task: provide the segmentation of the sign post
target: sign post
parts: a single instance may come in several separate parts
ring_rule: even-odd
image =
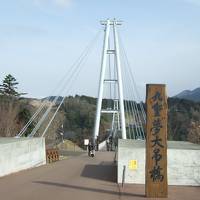
[[[146,197],[155,198],[164,197],[168,197],[168,191],[167,168],[167,103],[166,90],[166,86],[162,84],[147,84],[146,93],[147,117],[146,134],[147,132],[146,139],[146,178],[145,189]]]

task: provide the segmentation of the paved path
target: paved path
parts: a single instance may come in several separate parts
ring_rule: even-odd
[[[146,199],[144,196],[144,185],[127,185],[122,189],[116,182],[116,166],[113,164],[114,152],[98,152],[95,158],[90,158],[85,154],[73,157],[51,164],[28,170],[0,178],[0,199],[5,200],[80,200],[114,200],[118,199],[125,200],[131,199],[134,200],[136,199],[141,200]],[[200,200],[200,187],[169,187],[169,200]]]

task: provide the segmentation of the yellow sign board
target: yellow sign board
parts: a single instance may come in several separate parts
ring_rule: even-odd
[[[138,169],[137,168],[137,160],[130,160],[129,163],[129,169],[132,170]]]

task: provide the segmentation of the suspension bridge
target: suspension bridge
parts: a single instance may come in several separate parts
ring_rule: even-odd
[[[107,138],[112,138],[113,140],[130,141],[136,142],[136,146],[145,144],[146,136],[146,128],[147,119],[145,110],[135,82],[131,66],[119,32],[118,27],[122,25],[122,21],[108,19],[100,22],[104,29],[99,31],[83,51],[79,57],[60,80],[47,99],[43,101],[27,123],[22,129],[12,140],[6,143],[13,145],[15,141],[19,142],[28,148],[26,154],[15,159],[15,164],[17,163],[24,167],[17,169],[14,166],[7,174],[37,166],[40,167],[3,177],[0,181],[0,189],[1,195],[4,200],[9,199],[31,199],[86,199],[114,199],[118,198],[123,199],[145,199],[144,186],[136,184],[123,187],[123,182],[125,167],[122,175],[122,185],[118,183],[116,160],[117,156],[117,151],[109,152],[105,151],[105,141],[101,143],[101,151],[97,152],[94,158],[88,157],[87,152],[82,152],[78,155],[55,163],[51,165],[39,166],[46,164],[45,145],[45,139],[53,121],[66,98],[66,94],[72,92],[73,85],[78,82],[81,71],[84,71],[87,61],[102,32],[104,33],[100,75],[94,129],[91,142],[95,151],[100,134],[100,123],[102,115],[110,115],[110,126]],[[169,188],[170,194],[169,199],[199,199],[193,195],[199,193],[199,188],[184,188],[175,186]],[[37,118],[37,122],[31,132],[24,137],[28,128]],[[107,99],[107,107],[102,107],[102,99]],[[56,109],[50,119],[48,117],[49,114],[56,105]],[[6,175],[6,167],[1,171],[2,175]],[[11,148],[22,148],[19,143]],[[41,128],[45,121],[47,126],[41,130]],[[17,155],[19,149],[16,149],[15,155]],[[30,155],[32,150],[35,155]],[[27,162],[24,166],[24,162]]]
[[[115,20],[111,20],[107,21],[100,21],[104,28],[104,35],[103,50],[101,62],[101,73],[99,83],[98,99],[97,103],[96,118],[94,126],[94,133],[93,137],[94,141],[99,135],[99,131],[100,119],[102,114],[109,114],[112,118],[112,122],[110,126],[110,134],[114,136],[119,133],[121,138],[126,139],[126,138],[133,139],[145,139],[145,133],[144,128],[146,121],[145,111],[138,91],[136,85],[131,67],[129,63],[127,55],[116,27],[122,24],[122,22]],[[28,134],[28,137],[38,136],[43,137],[47,134],[52,122],[64,101],[65,101],[65,94],[70,92],[71,89],[77,80],[81,71],[84,71],[84,67],[86,64],[87,59],[89,59],[94,47],[97,42],[101,32],[98,32],[82,53],[77,60],[69,69],[46,100],[40,106],[20,132],[15,137],[23,137],[28,128],[38,116],[41,116],[31,133]],[[47,124],[46,128],[41,132],[40,128],[48,116],[54,105],[58,105],[53,115]],[[102,99],[108,99],[109,104],[106,109],[102,109]],[[61,101],[59,97],[62,97]]]

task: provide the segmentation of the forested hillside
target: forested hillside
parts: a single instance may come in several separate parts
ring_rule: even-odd
[[[31,112],[34,108],[34,107],[30,105],[26,99],[21,99],[14,97],[0,95],[0,136],[15,136],[21,129],[30,118],[31,116]],[[34,127],[32,126],[30,126],[27,131],[28,133]]]
[[[200,143],[200,101],[199,103],[188,100],[175,98],[169,98],[168,101],[169,106],[168,119],[168,138],[171,140],[179,140],[190,141],[196,143]]]
[[[96,107],[96,99],[88,96],[80,96],[76,95],[75,97],[70,96],[66,98],[58,114],[50,127],[46,136],[47,140],[57,142],[61,141],[60,131],[64,133],[64,138],[72,140],[80,146],[83,146],[83,139],[91,137],[93,130]],[[169,98],[168,101],[169,106],[168,121],[168,140],[177,140],[190,141],[196,143],[200,143],[200,103],[197,103],[187,100],[173,98]],[[0,136],[15,136],[25,124],[41,104],[42,100],[13,97],[1,95],[0,98]],[[101,120],[101,124],[100,131],[102,135],[105,135],[111,120],[107,115],[104,115]],[[38,119],[38,117],[27,131],[25,135],[30,133]],[[55,104],[47,119],[50,119],[57,106]],[[47,122],[46,122],[37,133],[38,137],[42,132]],[[112,102],[104,99],[103,104],[104,107]]]

